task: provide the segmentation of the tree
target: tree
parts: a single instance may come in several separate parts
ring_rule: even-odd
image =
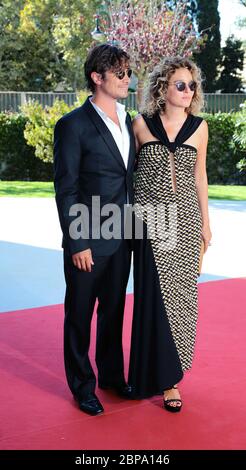
[[[242,48],[242,41],[238,40],[233,35],[227,38],[225,47],[223,47],[222,52],[222,69],[220,77],[218,81],[218,87],[222,93],[236,93],[242,91],[242,78],[240,75],[240,71],[242,71],[244,66],[244,51]]]
[[[54,0],[45,3],[38,0],[11,1],[5,0],[0,8],[1,33],[0,82],[1,89],[44,91],[48,90],[59,81],[62,74],[61,68],[56,56],[57,50],[50,34],[51,25]]]
[[[204,89],[207,92],[214,92],[216,89],[216,82],[220,60],[220,44],[221,40],[220,29],[220,18],[218,10],[218,0],[210,0],[209,2],[206,0],[197,0],[196,20],[198,29],[201,35],[206,34],[206,40],[205,45],[198,54],[194,54],[194,59],[201,69],[205,78]]]
[[[84,86],[83,65],[89,49],[92,43],[91,32],[94,27],[94,15],[101,2],[97,0],[90,0],[89,2],[85,0],[75,0],[71,1],[67,0],[58,0],[59,9],[58,7],[56,13],[54,20],[53,29],[52,33],[55,41],[66,65],[64,77],[65,81],[70,84],[70,87],[75,91],[83,86]]]
[[[18,59],[23,65],[21,77],[25,84],[21,88],[25,90],[42,91],[48,91],[54,87],[60,81],[63,74],[63,62],[51,33],[53,21],[53,16],[55,9],[55,4],[54,0],[50,0],[46,3],[41,0],[26,0],[24,7],[20,13],[20,20],[19,33],[22,46]]]
[[[237,24],[239,27],[240,28],[245,28],[246,26],[246,15],[245,15],[242,17],[238,18],[237,23]],[[246,7],[246,0],[239,0],[239,2],[241,5]],[[246,45],[244,41],[244,48],[246,48]]]
[[[61,83],[64,89],[71,91],[82,87],[84,83],[83,74],[83,63],[92,42],[91,34],[94,24],[94,14],[100,1],[96,0],[50,0],[4,0],[0,5],[0,86],[2,90],[10,89],[14,90],[43,91],[54,89]]]
[[[36,33],[40,35],[49,50],[44,58],[44,65],[43,69],[47,71],[47,76],[51,78],[57,68],[61,74],[52,82],[62,82],[63,87],[68,90],[76,90],[84,84],[83,79],[82,66],[89,47],[91,43],[91,37],[90,33],[93,26],[93,15],[99,2],[96,0],[85,1],[87,0],[48,0],[45,2],[42,0],[26,0],[26,12],[20,12],[24,16],[25,14],[26,28],[26,32],[33,29]],[[49,66],[45,66],[46,58],[49,58]],[[49,56],[52,52],[52,57]]]
[[[148,72],[165,56],[177,55],[190,56],[194,50],[198,50],[200,43],[191,21],[187,13],[186,2],[180,1],[175,2],[174,8],[169,7],[166,2],[160,2],[156,0],[123,0],[119,2],[108,2],[108,9],[110,21],[106,31],[108,40],[112,42],[116,41],[122,48],[128,52],[131,58],[131,64],[135,74],[138,78],[138,101],[141,102],[143,86]]]
[[[18,27],[19,23],[19,12],[22,7],[24,3],[24,0],[17,0],[14,5],[13,0],[6,0],[0,3],[0,85],[1,89],[5,89],[6,84],[8,84],[11,79],[12,74],[13,54],[15,45],[18,52],[18,36],[16,31]]]

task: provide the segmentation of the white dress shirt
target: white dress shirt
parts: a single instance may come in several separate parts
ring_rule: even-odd
[[[129,133],[126,122],[126,115],[125,106],[117,102],[116,105],[116,110],[120,125],[120,127],[108,117],[108,115],[99,107],[93,102],[90,96],[90,101],[92,105],[107,126],[113,137],[120,152],[126,168],[128,163],[130,144],[130,138]]]

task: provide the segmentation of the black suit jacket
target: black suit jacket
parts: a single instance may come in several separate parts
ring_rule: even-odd
[[[80,107],[65,115],[56,123],[54,135],[54,180],[56,199],[60,222],[63,233],[63,246],[71,254],[90,248],[95,256],[109,255],[115,252],[119,246],[121,239],[114,238],[106,240],[100,235],[99,239],[93,239],[92,234],[92,196],[100,196],[101,207],[106,204],[111,203],[117,204],[120,209],[122,226],[121,235],[124,227],[123,218],[124,205],[127,201],[127,192],[129,197],[129,202],[133,204],[133,173],[135,157],[135,144],[130,115],[127,114],[126,121],[130,136],[130,145],[128,165],[126,169],[124,162],[112,135],[103,121],[87,98],[86,102]],[[76,216],[69,215],[70,207],[75,204],[84,204],[89,210],[89,232],[86,238],[74,239],[70,237],[69,226]],[[111,217],[112,213],[107,217],[100,217],[100,227],[106,219]]]

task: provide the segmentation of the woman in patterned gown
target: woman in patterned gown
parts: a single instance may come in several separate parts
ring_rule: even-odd
[[[163,393],[163,406],[170,411],[181,411],[182,403],[177,384],[183,377],[183,372],[191,368],[196,334],[197,312],[197,279],[202,238],[205,244],[205,252],[210,242],[211,234],[209,225],[206,162],[206,154],[208,135],[207,123],[200,117],[193,115],[201,110],[203,102],[200,70],[190,59],[178,57],[164,59],[151,73],[142,114],[135,118],[133,125],[138,152],[135,191],[135,211],[139,225],[136,229],[134,271],[134,309],[132,331],[129,376],[128,382],[132,387],[135,398],[144,398]],[[138,231],[142,225],[142,236]]]

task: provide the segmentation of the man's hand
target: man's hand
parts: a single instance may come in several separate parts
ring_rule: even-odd
[[[95,264],[94,263],[92,257],[91,249],[87,249],[72,255],[72,259],[75,266],[79,269],[87,272],[91,272],[91,266]]]

